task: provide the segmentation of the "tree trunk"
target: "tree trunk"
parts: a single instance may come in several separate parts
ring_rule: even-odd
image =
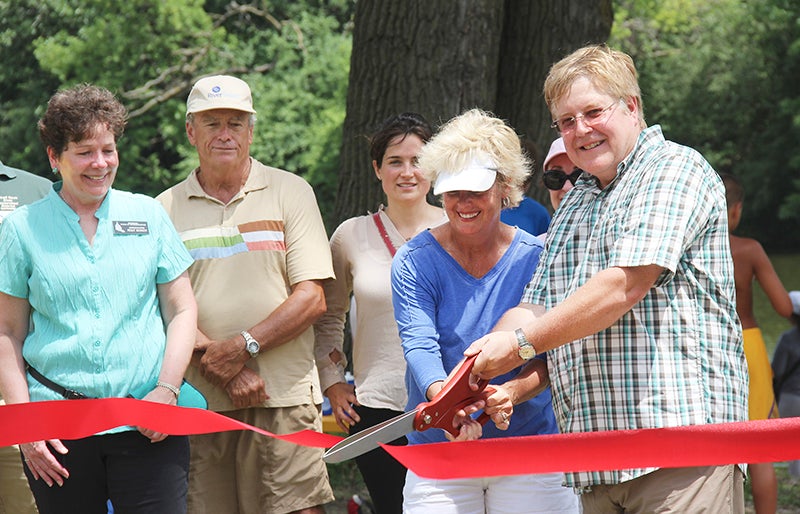
[[[382,191],[371,169],[367,138],[386,117],[405,111],[417,111],[436,126],[469,108],[477,107],[493,112],[507,120],[522,135],[542,147],[555,137],[549,130],[550,117],[542,101],[541,86],[551,63],[587,41],[604,41],[611,27],[611,0],[506,0],[409,0],[401,1],[359,0],[356,5],[350,75],[341,157],[341,166],[334,218],[335,223],[376,209],[382,200]]]
[[[524,146],[535,160],[534,170],[536,178],[532,183],[529,194],[550,208],[549,196],[540,179],[542,162],[552,141],[559,135],[550,128],[551,116],[543,98],[542,89],[546,77],[552,64],[576,49],[588,44],[605,42],[610,34],[613,18],[611,0],[507,0],[501,47],[500,65],[498,75],[498,91],[495,113],[510,123],[521,137]]]

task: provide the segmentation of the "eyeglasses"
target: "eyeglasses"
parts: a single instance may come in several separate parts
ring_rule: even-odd
[[[583,170],[577,168],[572,173],[568,174],[561,170],[546,170],[543,175],[543,180],[544,184],[548,189],[556,191],[562,189],[568,179],[572,184],[574,186],[583,173]]]
[[[607,113],[621,102],[617,101],[604,108],[597,108],[591,109],[583,113],[579,113],[573,116],[567,116],[553,121],[550,127],[563,134],[573,131],[576,128],[578,119],[583,119],[584,125],[592,126],[602,121]]]

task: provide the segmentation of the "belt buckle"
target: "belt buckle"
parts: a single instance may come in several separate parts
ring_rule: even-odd
[[[85,395],[79,392],[73,390],[67,389],[65,389],[64,395],[67,399],[72,400],[86,399],[89,398]]]

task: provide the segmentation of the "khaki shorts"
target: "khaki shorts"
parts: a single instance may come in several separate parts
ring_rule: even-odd
[[[322,460],[323,449],[306,447],[283,441],[246,430],[190,436],[191,452],[189,479],[188,514],[251,514],[261,513],[282,514],[327,503],[334,499],[329,483],[326,465]],[[319,408],[314,405],[280,408],[255,408],[224,412],[227,416],[276,434],[287,434],[306,429],[321,431],[321,418]]]
[[[20,453],[18,445],[4,447],[0,447],[0,514],[33,514],[37,512],[33,496],[30,490],[27,479],[24,474]]]
[[[0,514],[34,514],[38,512],[24,472],[20,452],[17,445],[5,447],[0,447]],[[4,401],[0,398],[0,405],[5,405]]]
[[[592,486],[591,491],[580,496],[584,514],[590,514],[632,512],[672,512],[679,513],[702,512],[740,514],[744,513],[743,473],[737,465],[678,468],[663,468],[620,484]]]

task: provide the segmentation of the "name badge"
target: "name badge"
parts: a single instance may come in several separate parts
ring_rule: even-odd
[[[145,235],[149,233],[148,223],[144,221],[113,221],[114,235]]]

